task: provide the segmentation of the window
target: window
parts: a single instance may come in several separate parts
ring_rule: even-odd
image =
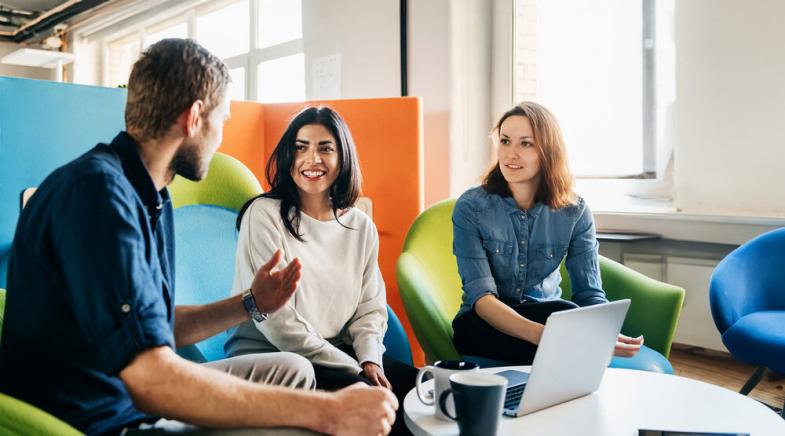
[[[183,3],[176,5],[178,9],[162,13],[166,18],[148,22],[133,28],[126,27],[115,33],[105,45],[104,66],[105,70],[104,85],[111,86],[126,84],[133,64],[138,57],[141,48],[145,48],[162,39],[174,37],[192,37],[225,62],[229,68],[232,81],[229,91],[231,98],[235,100],[251,99],[266,102],[300,101],[305,99],[305,63],[302,38],[302,0],[226,0],[215,1],[191,2],[193,6]]]
[[[232,81],[229,86],[229,95],[231,100],[245,100],[246,79],[245,68],[238,68],[230,69],[230,74]]]
[[[168,24],[157,28],[149,29],[149,33],[146,34],[143,39],[144,49],[155,43],[168,38],[188,38],[188,25],[185,21],[174,24]]]
[[[140,52],[140,44],[139,39],[135,36],[121,39],[109,44],[108,44],[105,57],[105,86],[115,87],[127,84],[131,69]]]
[[[282,43],[302,38],[302,4],[300,0],[262,0],[259,10],[260,33],[259,48],[270,47]]]
[[[238,55],[248,53],[250,48],[250,34],[249,1],[245,0],[230,4],[221,8],[197,17],[197,41],[221,59],[225,59]]]
[[[656,91],[654,81],[655,74],[654,0],[516,0],[515,25],[515,57],[514,92],[516,100],[534,100],[548,107],[558,118],[563,131],[572,169],[578,177],[637,178],[653,177],[657,169],[655,147]]]
[[[301,101],[305,99],[305,88],[291,85],[296,84],[305,83],[305,76],[304,65],[305,67],[304,55],[302,53],[260,63],[258,67],[259,93],[259,100],[265,102],[271,103],[297,101]]]

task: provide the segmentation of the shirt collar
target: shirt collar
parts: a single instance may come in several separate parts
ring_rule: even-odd
[[[517,205],[513,197],[511,196],[504,196],[506,197],[501,197],[502,203],[509,214],[516,214],[521,212],[521,209]],[[538,201],[534,203],[534,204],[530,209],[525,211],[527,213],[531,216],[536,218],[540,214],[544,207],[543,203]]]
[[[140,157],[137,144],[134,140],[127,132],[123,131],[118,134],[109,145],[118,153],[126,176],[144,204],[151,210],[161,210],[164,204],[170,201],[169,194],[165,187],[160,192],[155,190],[155,185],[150,175]]]

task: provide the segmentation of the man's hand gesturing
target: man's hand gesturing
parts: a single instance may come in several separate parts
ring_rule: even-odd
[[[262,266],[257,272],[251,286],[251,290],[259,310],[264,313],[273,313],[282,307],[296,290],[296,286],[301,276],[301,265],[299,259],[295,258],[284,268],[273,273],[273,269],[278,265],[282,258],[282,251],[278,249],[267,263]]]

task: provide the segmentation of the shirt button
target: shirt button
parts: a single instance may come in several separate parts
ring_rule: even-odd
[[[131,309],[130,305],[128,304],[123,304],[121,307],[121,311],[125,313],[129,313]]]
[[[524,268],[526,266],[524,264],[520,264],[520,268]]]
[[[516,292],[520,293],[521,292],[520,288],[516,288]]]
[[[526,243],[526,241],[525,240],[521,240],[520,243],[521,245],[525,245]]]

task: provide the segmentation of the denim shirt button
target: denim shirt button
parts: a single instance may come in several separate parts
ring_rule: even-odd
[[[525,264],[520,264],[520,268],[524,268],[525,266]]]

